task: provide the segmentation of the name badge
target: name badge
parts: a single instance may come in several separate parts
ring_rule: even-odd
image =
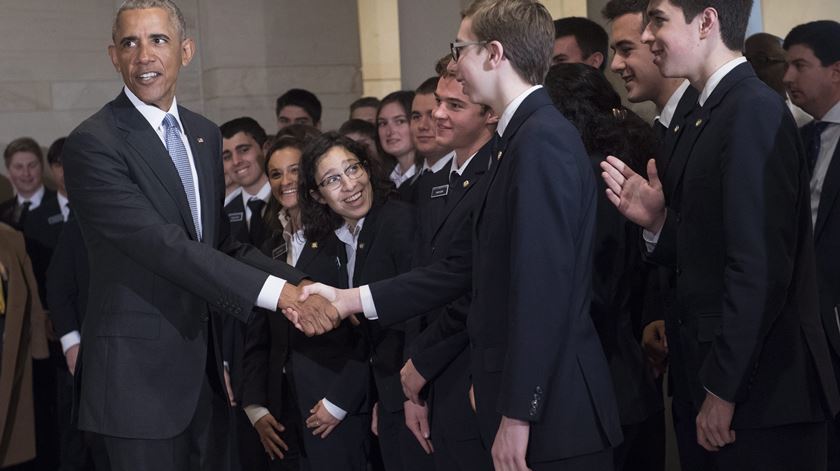
[[[448,183],[447,185],[444,185],[433,187],[431,191],[431,197],[432,199],[445,196],[448,195],[449,187]]]
[[[53,225],[59,223],[63,223],[64,221],[63,215],[61,213],[51,216],[46,220],[49,225]]]
[[[244,218],[244,212],[233,212],[235,213],[230,213],[228,214],[229,222],[241,222]]]
[[[287,252],[287,247],[285,242],[279,245],[279,246],[272,250],[272,258],[276,260],[281,260],[285,261],[285,256]]]

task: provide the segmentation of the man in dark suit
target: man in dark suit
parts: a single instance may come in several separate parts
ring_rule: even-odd
[[[674,395],[674,421],[683,469],[825,469],[825,422],[838,408],[838,392],[818,311],[808,203],[807,168],[794,122],[782,98],[760,81],[740,52],[753,1],[749,0],[692,2],[671,0],[652,0],[648,8],[649,22],[644,35],[664,76],[685,76],[700,93],[698,103],[681,128],[661,184],[653,161],[648,163],[649,183],[612,156],[602,164],[609,197],[624,215],[644,228],[644,253],[651,262],[673,268],[675,275],[665,287],[664,305]]]
[[[406,336],[406,363],[401,372],[403,388],[414,404],[406,404],[406,422],[419,441],[434,445],[435,466],[438,471],[493,469],[489,449],[482,444],[475,415],[469,403],[470,375],[469,339],[466,329],[466,319],[470,301],[469,295],[412,321],[419,321],[421,333],[413,338]],[[453,162],[432,175],[418,186],[418,242],[413,265],[422,266],[446,258],[462,225],[471,223],[471,213],[481,201],[482,193],[475,190],[480,178],[486,173],[490,163],[491,139],[498,119],[487,106],[471,103],[456,79],[453,70],[444,69],[434,92],[437,104],[432,115],[436,124],[437,141],[455,151]],[[427,394],[419,395],[428,382]]]
[[[462,295],[472,285],[472,303],[467,321],[471,345],[471,372],[482,439],[491,446],[494,466],[502,470],[612,469],[612,448],[621,441],[620,423],[608,367],[589,312],[596,192],[595,177],[577,131],[555,108],[541,85],[547,71],[554,37],[553,23],[545,7],[533,0],[475,1],[465,11],[453,50],[457,78],[472,102],[488,105],[500,115],[491,167],[479,183],[483,194],[472,221],[454,243],[450,257],[431,266],[417,269],[403,276],[350,291],[333,291],[320,285],[315,289],[333,299],[341,315],[364,310],[366,316],[388,324],[439,306]]]
[[[410,116],[410,124],[412,139],[416,153],[422,158],[422,163],[416,174],[398,188],[400,199],[413,204],[417,204],[419,198],[418,187],[421,182],[449,164],[452,157],[450,147],[439,145],[436,139],[436,128],[432,114],[436,103],[434,95],[438,80],[437,76],[426,79],[415,91]]]
[[[77,365],[77,378],[81,376],[79,428],[102,435],[112,466],[117,469],[207,469],[224,464],[224,458],[210,455],[224,452],[223,433],[217,433],[218,418],[225,419],[221,368],[217,336],[220,326],[212,310],[247,321],[255,305],[271,310],[295,301],[303,275],[286,264],[275,262],[230,237],[221,206],[224,192],[219,129],[207,119],[176,105],[175,90],[179,69],[190,62],[195,48],[186,34],[185,22],[175,3],[161,0],[148,7],[148,2],[124,2],[115,17],[110,57],[126,86],[119,96],[78,127],[66,140],[64,156],[67,187],[89,252],[91,290],[82,331],[81,359]]]
[[[790,32],[784,42],[788,67],[783,80],[793,103],[814,117],[815,121],[800,128],[811,173],[810,182],[810,195],[811,221],[814,226],[814,236],[821,316],[828,339],[835,375],[840,379],[840,314],[837,309],[840,304],[840,267],[836,262],[840,256],[837,242],[840,238],[840,204],[837,200],[840,189],[840,99],[840,53],[834,45],[840,43],[840,23],[826,20],[799,25]],[[840,469],[840,418],[836,417],[829,426],[828,440],[828,469]]]
[[[231,235],[240,242],[260,248],[270,234],[263,216],[272,193],[264,168],[265,158],[263,149],[266,139],[266,131],[251,117],[240,117],[224,123],[220,127],[222,138],[222,160],[229,168],[228,173],[240,189],[234,198],[226,199],[224,209]],[[245,325],[231,316],[225,316],[223,323],[223,339],[222,352],[226,376],[230,389],[229,394],[234,407],[233,413],[235,425],[229,436],[233,445],[235,459],[246,469],[258,469],[265,462],[259,438],[239,405],[241,397],[242,365],[244,346]]]

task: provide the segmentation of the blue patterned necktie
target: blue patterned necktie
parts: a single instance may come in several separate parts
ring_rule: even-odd
[[[188,154],[180,135],[180,129],[179,124],[173,115],[168,113],[165,117],[162,124],[165,131],[165,140],[167,149],[180,177],[184,189],[186,194],[197,235],[199,240],[201,240],[201,227],[198,220],[197,199]]]

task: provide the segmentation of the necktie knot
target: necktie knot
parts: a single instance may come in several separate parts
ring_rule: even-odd
[[[449,176],[449,182],[450,186],[452,186],[457,182],[460,177],[459,173],[456,171],[451,171],[450,175]]]
[[[165,130],[173,129],[179,131],[180,131],[180,127],[178,122],[176,118],[171,113],[167,113],[164,119],[162,124]]]
[[[247,204],[252,213],[258,216],[262,213],[262,209],[263,209],[266,203],[261,199],[254,197],[249,200]]]

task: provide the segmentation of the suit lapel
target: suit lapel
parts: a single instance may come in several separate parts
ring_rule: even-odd
[[[116,126],[126,132],[126,142],[134,150],[134,154],[144,161],[159,180],[166,193],[175,201],[184,226],[193,239],[197,239],[193,221],[186,195],[182,183],[175,167],[165,147],[156,132],[139,112],[134,107],[125,94],[121,93],[119,97],[114,101]]]
[[[660,157],[667,159],[661,174],[664,179],[670,165],[670,160],[674,149],[674,145],[678,142],[682,133],[685,129],[685,123],[687,118],[692,112],[697,104],[698,92],[693,87],[689,85],[680,100],[660,148]]]
[[[362,229],[359,235],[356,249],[354,270],[353,283],[354,286],[360,286],[363,273],[367,257],[375,242],[375,235],[378,229],[378,218],[382,203],[374,205],[365,217]],[[409,246],[404,250],[412,250]]]
[[[675,143],[663,183],[666,199],[670,200],[682,179],[685,168],[691,155],[695,144],[705,128],[711,120],[714,110],[733,87],[742,80],[755,75],[750,65],[745,63],[737,66],[722,79],[701,108],[688,116],[682,125],[684,129]]]
[[[539,108],[543,106],[553,106],[552,102],[544,88],[539,88],[526,97],[515,111],[510,121],[504,131],[504,135],[496,139],[492,149],[489,175],[485,176],[488,180],[486,184],[479,208],[474,219],[474,230],[477,230],[490,190],[496,178],[501,162],[505,155],[508,144],[523,123]]]
[[[492,148],[492,139],[480,149],[463,173],[460,184],[460,188],[456,188],[453,195],[453,189],[449,188],[451,197],[447,200],[443,209],[442,216],[436,219],[437,222],[431,240],[434,241],[441,229],[460,202],[475,186],[480,177],[487,172],[487,167],[491,156]]]
[[[817,218],[814,231],[814,239],[818,240],[829,214],[830,214],[840,192],[840,145],[837,145],[830,164],[825,176],[821,192]]]
[[[209,137],[197,134],[197,127],[193,121],[191,112],[179,106],[179,115],[183,124],[185,133],[188,139],[195,164],[200,195],[202,234],[203,240],[211,245],[215,245],[215,234],[213,228],[217,227],[216,219],[220,212],[216,205],[221,204],[218,200],[214,179],[214,159],[212,153],[217,149],[209,149],[205,139]]]

